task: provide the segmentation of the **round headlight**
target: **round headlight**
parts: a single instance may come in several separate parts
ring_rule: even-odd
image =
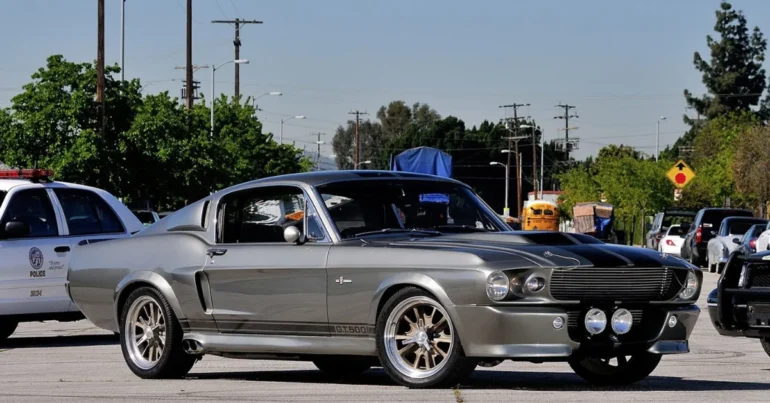
[[[509,289],[509,279],[503,272],[497,271],[490,274],[487,279],[486,286],[486,290],[487,294],[490,299],[495,301],[499,301],[503,299],[508,295]]]
[[[693,271],[689,271],[687,275],[685,283],[685,287],[683,291],[679,295],[680,298],[685,299],[690,299],[694,297],[698,289],[699,283],[696,275]]]
[[[633,322],[633,316],[630,311],[621,308],[616,311],[613,315],[611,321],[611,326],[614,332],[619,335],[625,334],[629,332],[632,326]]]
[[[545,286],[545,281],[543,278],[539,277],[532,277],[527,280],[526,284],[526,288],[531,292],[536,292],[542,290]]]
[[[606,328],[607,320],[606,314],[600,309],[593,308],[587,312],[584,322],[586,330],[590,333],[594,335],[601,333]]]

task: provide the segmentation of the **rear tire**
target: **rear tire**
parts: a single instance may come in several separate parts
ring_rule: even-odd
[[[148,287],[143,287],[137,289],[130,294],[123,308],[121,319],[120,343],[124,358],[132,372],[143,379],[163,379],[180,378],[188,373],[196,361],[198,357],[184,353],[182,345],[183,333],[175,315],[166,298],[156,289]]]
[[[362,374],[371,368],[376,361],[376,357],[340,356],[318,357],[312,361],[317,368],[326,375],[332,377],[337,378],[354,377]]]
[[[0,320],[0,342],[4,341],[14,333],[18,326],[18,322],[14,321]]]
[[[570,360],[569,363],[574,372],[579,376],[588,382],[595,385],[611,385],[616,386],[633,384],[644,379],[653,372],[659,363],[662,357],[661,355],[644,352],[630,356],[626,356],[615,358],[617,365],[611,365],[611,359],[604,359],[589,357],[577,360]]]
[[[400,290],[387,300],[379,314],[376,326],[376,337],[377,349],[380,361],[387,374],[396,382],[410,388],[427,388],[453,386],[466,380],[476,368],[477,360],[466,357],[455,328],[447,312],[436,298],[424,290],[412,286]]]

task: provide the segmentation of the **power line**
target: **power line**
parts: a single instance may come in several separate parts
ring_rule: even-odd
[[[508,139],[507,155],[506,176],[508,178],[511,161],[511,146],[513,141],[515,140],[515,156],[517,183],[517,217],[521,217],[521,179],[519,173],[520,160],[519,159],[518,144],[519,140],[524,139],[524,136],[509,136]],[[519,118],[517,112],[520,107],[525,106],[529,107],[530,103],[522,104],[518,104],[514,102],[513,104],[503,105],[498,106],[501,108],[513,108],[513,118],[505,118],[504,121],[508,130],[518,134]],[[508,186],[506,181],[506,184],[504,215],[509,215],[508,198]],[[511,124],[512,124],[515,129],[511,130]]]
[[[234,24],[235,30],[234,41],[233,41],[235,53],[234,58],[235,61],[240,60],[240,49],[241,45],[240,36],[240,29],[241,25],[252,24],[262,24],[262,21],[252,20],[244,20],[237,18],[233,20],[213,20],[212,23],[221,23]],[[239,63],[234,63],[234,75],[235,79],[234,90],[234,99],[237,101],[239,97],[240,82],[239,77]]]

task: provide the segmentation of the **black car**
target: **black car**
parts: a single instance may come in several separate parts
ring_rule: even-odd
[[[750,255],[737,252],[731,255],[715,289],[708,296],[708,308],[711,321],[718,333],[723,336],[757,338],[759,339],[766,353],[770,356],[770,250]]]
[[[753,213],[745,209],[717,208],[705,208],[698,211],[691,225],[683,225],[687,230],[681,253],[682,258],[699,267],[704,267],[706,263],[708,241],[714,237],[723,219],[730,216],[753,217]]]
[[[650,230],[647,232],[646,237],[645,247],[651,249],[657,250],[660,240],[665,236],[666,232],[671,225],[691,224],[698,211],[693,210],[679,209],[667,209],[662,212],[657,213],[654,217]]]

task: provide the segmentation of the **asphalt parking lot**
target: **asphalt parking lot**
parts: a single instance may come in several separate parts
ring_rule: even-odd
[[[0,347],[0,402],[120,401],[222,401],[405,402],[453,402],[552,401],[556,402],[597,401],[705,402],[716,401],[766,402],[770,400],[770,360],[756,340],[726,338],[717,335],[708,320],[705,298],[716,282],[717,275],[706,273],[704,289],[699,302],[703,310],[691,340],[691,354],[665,357],[659,367],[646,381],[628,388],[593,388],[571,373],[567,364],[559,363],[536,364],[507,362],[495,368],[477,370],[469,384],[456,390],[410,390],[393,384],[380,369],[371,370],[362,377],[348,382],[329,382],[309,363],[274,361],[251,361],[206,357],[196,365],[186,379],[170,381],[145,381],[134,376],[124,363],[116,337],[95,328],[87,322],[63,323],[56,322],[23,324],[9,342]]]

